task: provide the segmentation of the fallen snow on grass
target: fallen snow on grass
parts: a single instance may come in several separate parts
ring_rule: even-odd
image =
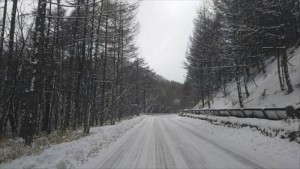
[[[296,168],[300,168],[300,148],[299,144],[295,142],[291,142],[286,139],[281,139],[278,137],[272,137],[274,138],[267,137],[261,134],[254,129],[249,127],[239,128],[240,129],[235,128],[221,127],[207,122],[207,121],[177,116],[175,119],[186,124],[198,129],[199,133],[201,133],[207,138],[213,140],[218,140],[218,142],[221,142],[226,146],[232,147],[239,150],[244,150],[247,154],[251,154],[256,157],[262,156],[263,158],[270,159],[270,163],[276,163],[276,161],[272,161],[273,157],[283,160],[290,161],[291,166],[299,166]]]
[[[32,146],[25,146],[25,142],[23,138],[20,137],[12,138],[1,140],[0,147],[0,164],[7,161],[19,158],[20,157],[27,155],[35,155],[48,148],[52,145],[59,144],[64,142],[68,142],[79,139],[85,136],[82,129],[74,130],[66,129],[68,130],[62,131],[54,131],[50,133],[52,134],[42,133],[38,136],[34,136],[33,143],[32,141]]]
[[[89,157],[96,156],[101,148],[108,145],[113,142],[114,142],[130,129],[148,116],[142,115],[144,116],[137,117],[130,120],[126,120],[115,125],[111,126],[95,127],[91,129],[90,135],[80,139],[65,143],[50,146],[50,147],[44,150],[38,155],[26,156],[17,159],[6,163],[0,164],[0,168],[3,169],[21,168],[28,169],[46,168],[49,169],[62,169],[73,168],[81,164],[86,162]]]

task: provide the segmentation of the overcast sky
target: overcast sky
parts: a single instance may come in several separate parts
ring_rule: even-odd
[[[157,73],[169,80],[172,80],[180,82],[184,82],[186,72],[183,67],[186,49],[188,41],[193,29],[193,21],[196,15],[196,9],[201,5],[201,0],[145,0],[141,2],[137,18],[140,25],[140,30],[137,41],[140,48],[140,57],[143,57],[152,69]]]
[[[185,56],[186,47],[193,29],[193,21],[196,15],[196,10],[204,0],[142,0],[138,12],[137,18],[140,25],[140,30],[137,41],[140,49],[140,57],[143,57],[152,69],[157,73],[169,80],[172,80],[180,82],[184,82],[186,72],[183,67],[183,64]],[[23,5],[24,11],[31,9],[34,5],[36,0],[20,0],[19,4],[25,3],[27,5]],[[0,0],[1,3],[4,0]]]

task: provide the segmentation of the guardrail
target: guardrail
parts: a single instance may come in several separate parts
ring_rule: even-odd
[[[291,119],[295,118],[300,119],[300,111],[299,109],[295,109],[291,106],[288,106],[284,108],[253,108],[233,109],[207,109],[191,110],[193,109],[188,110],[184,110],[183,113],[187,114],[188,113],[193,114],[197,114],[221,116],[231,116],[243,118],[256,118],[265,119],[276,120]]]

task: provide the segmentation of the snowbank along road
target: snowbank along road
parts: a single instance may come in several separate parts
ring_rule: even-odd
[[[237,147],[233,144],[224,143],[221,138],[215,137],[209,137],[206,133],[202,133],[196,128],[187,123],[183,123],[177,115],[163,115],[159,116],[149,116],[143,121],[128,132],[116,142],[112,144],[108,147],[103,149],[97,157],[90,160],[79,168],[136,168],[140,169],[147,168],[204,168],[202,169],[211,168],[234,168],[238,169],[247,168],[299,168],[298,163],[299,162],[284,160],[271,155],[258,153],[248,152],[246,148]]]

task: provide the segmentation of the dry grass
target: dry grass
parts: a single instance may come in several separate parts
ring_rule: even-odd
[[[43,133],[38,136],[35,136],[34,140],[31,146],[25,146],[24,141],[23,139],[19,137],[13,138],[1,138],[0,141],[0,163],[11,160],[13,160],[24,155],[33,155],[38,154],[43,150],[49,147],[50,145],[57,144],[65,142],[73,141],[85,136],[82,131],[83,130],[72,131],[74,130],[67,130],[63,132],[61,131],[55,131],[50,134],[50,135]]]

